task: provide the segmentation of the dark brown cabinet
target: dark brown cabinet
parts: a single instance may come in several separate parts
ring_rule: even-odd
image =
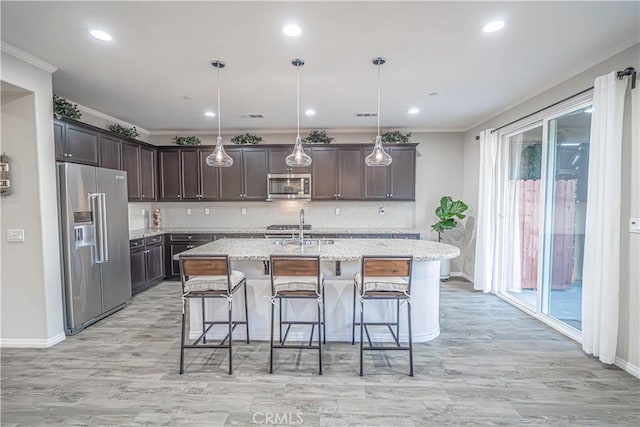
[[[169,201],[180,201],[219,200],[219,168],[206,165],[206,157],[211,153],[211,149],[161,149],[159,153],[159,185],[160,191],[159,196],[160,200]]]
[[[122,142],[122,162],[123,170],[127,172],[127,176],[128,196],[129,200],[139,200],[141,195],[140,180],[140,154],[139,145],[127,142]]]
[[[167,255],[165,263],[167,274],[176,277],[180,275],[180,268],[178,260],[174,260],[174,256],[185,251],[210,242],[214,240],[214,236],[209,233],[179,234],[174,234],[168,235],[167,244]]]
[[[163,279],[165,274],[164,265],[164,239],[162,235],[157,235],[130,241],[131,278],[132,296],[156,284]]]
[[[198,151],[196,150],[180,150],[180,166],[181,170],[180,174],[181,180],[181,196],[183,200],[200,200],[200,181],[199,177],[200,173],[200,165]]]
[[[364,198],[370,200],[415,200],[415,146],[406,146],[402,147],[386,147],[393,160],[391,165],[386,167],[377,167],[365,166],[364,181]]]
[[[274,174],[304,173],[311,173],[312,166],[304,167],[291,167],[286,164],[285,159],[293,151],[293,145],[289,148],[273,148],[269,149],[268,160],[269,167],[268,168],[269,173]],[[310,147],[305,147],[305,151],[310,154]]]
[[[121,151],[121,139],[105,135],[99,135],[99,147],[100,151],[99,162],[100,167],[119,170],[122,170]]]
[[[181,151],[177,150],[161,150],[159,153],[159,158],[158,162],[159,168],[160,183],[159,188],[159,197],[161,200],[172,201],[177,201],[182,200],[181,177],[180,159],[181,155]]]
[[[268,153],[267,148],[231,148],[226,150],[227,154],[233,158],[234,162],[233,166],[226,168],[220,168],[220,200],[231,201],[260,200],[266,200],[267,190],[266,179],[267,175]]]
[[[127,173],[128,195],[130,201],[139,200],[156,200],[156,172],[157,168],[156,149],[125,141],[122,144],[122,160],[123,168]]]
[[[144,146],[140,146],[140,176],[141,200],[156,200],[156,180],[157,163],[156,156],[157,150]]]
[[[91,129],[66,123],[58,122],[54,122],[54,140],[56,155],[56,159],[63,161],[92,165],[97,166],[99,163],[99,145],[98,143],[99,133]]]
[[[313,173],[312,186],[312,200],[362,200],[363,162],[362,148],[358,147],[313,147],[312,152],[313,161],[312,166]]]
[[[213,151],[210,149],[198,149],[199,162],[199,166],[200,200],[205,200],[212,201],[219,200],[220,196],[220,168],[210,166],[206,164],[206,157]]]

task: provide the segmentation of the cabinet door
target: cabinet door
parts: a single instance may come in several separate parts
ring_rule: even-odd
[[[266,200],[267,192],[267,149],[261,149],[247,148],[249,149],[243,149],[244,183],[244,200]]]
[[[285,160],[288,155],[292,153],[293,145],[289,148],[271,148],[268,150],[269,154],[269,165],[268,169],[269,173],[311,173],[312,166],[304,167],[290,167],[286,165]],[[308,147],[304,150],[310,155],[310,150]]]
[[[121,140],[114,137],[104,135],[100,135],[99,141],[100,155],[100,167],[119,170],[122,170],[121,153]]]
[[[139,200],[141,196],[140,175],[140,150],[138,145],[126,142],[122,142],[122,158],[123,170],[127,172],[127,176],[128,196],[129,200]]]
[[[131,274],[131,278],[132,296],[144,289],[146,280],[146,256],[145,252],[144,247],[136,249],[132,249],[130,253]]]
[[[313,160],[311,165],[312,169],[312,200],[333,200],[337,199],[338,177],[338,149],[331,147],[314,147],[311,151]]]
[[[67,159],[64,155],[64,147],[65,129],[65,125],[66,124],[54,121],[54,140],[55,156],[56,160],[61,160],[63,161]]]
[[[68,161],[98,166],[98,133],[94,131],[68,124],[66,126],[66,138],[64,146],[64,155]]]
[[[180,158],[180,152],[177,150],[161,150],[159,153],[159,174],[160,188],[159,197],[161,200],[174,201],[182,200],[181,187]]]
[[[390,199],[395,200],[415,200],[415,147],[391,147],[389,150],[393,160],[390,168]]]
[[[389,193],[389,166],[368,166],[364,165],[364,198],[372,200],[387,200]]]
[[[362,200],[363,196],[363,174],[364,160],[362,148],[340,148],[338,152],[339,154],[339,161],[338,199],[343,200]]]
[[[220,200],[244,200],[243,174],[242,153],[242,149],[226,149],[227,154],[232,157],[234,162],[231,167],[220,168],[220,179],[221,185]]]
[[[201,149],[203,150],[198,150],[200,163],[199,168],[199,175],[201,200],[218,200],[220,197],[220,189],[219,168],[210,166],[206,164],[206,157],[213,151]]]
[[[201,196],[199,178],[199,158],[197,150],[188,150],[180,149],[180,158],[182,189],[181,188],[182,200],[200,200]]]
[[[156,150],[146,147],[140,146],[140,174],[141,200],[156,200],[156,169],[157,165],[156,154]]]
[[[146,255],[147,255],[146,264],[146,283],[148,284],[164,277],[164,252],[162,244],[159,244],[151,246],[147,246]]]

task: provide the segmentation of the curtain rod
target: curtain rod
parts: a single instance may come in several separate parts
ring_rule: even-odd
[[[547,106],[540,109],[532,113],[526,115],[508,123],[492,130],[491,133],[494,133],[499,130],[506,127],[524,119],[528,118],[541,112],[564,102],[575,97],[583,94],[595,88],[592,86],[590,87]],[[621,79],[626,76],[631,76],[632,83],[631,86],[634,90],[636,86],[636,77],[637,73],[634,67],[628,67],[622,71],[617,71],[617,78]],[[477,135],[474,139],[478,140],[481,138]]]

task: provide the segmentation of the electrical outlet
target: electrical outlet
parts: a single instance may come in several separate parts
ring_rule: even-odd
[[[241,215],[246,215],[247,213],[247,212],[246,208],[242,208],[241,211]]]
[[[10,242],[25,242],[25,237],[24,230],[22,229],[8,229],[7,232],[7,241]]]
[[[187,208],[186,211],[186,215],[190,215],[192,214],[192,210],[189,208]]]
[[[210,215],[210,210],[209,208],[205,208],[204,210],[204,214],[206,215]]]
[[[632,233],[640,233],[640,218],[630,218],[629,225],[629,232]]]
[[[385,208],[382,206],[380,206],[379,209],[379,215],[383,216],[385,213]]]
[[[145,216],[146,215],[146,211],[145,209],[141,209],[141,216]]]
[[[341,212],[340,208],[335,208],[335,215],[340,215],[341,213]]]

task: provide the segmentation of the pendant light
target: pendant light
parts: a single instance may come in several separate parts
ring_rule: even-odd
[[[382,57],[373,58],[373,64],[377,66],[378,75],[377,88],[377,135],[376,137],[373,151],[365,159],[365,164],[368,166],[389,166],[392,162],[392,157],[384,150],[380,133],[380,66],[386,63],[386,59]]]
[[[294,167],[305,167],[311,165],[312,161],[311,157],[304,152],[303,145],[300,136],[300,67],[304,66],[304,61],[301,59],[293,59],[292,64],[297,68],[297,134],[293,151],[286,157],[285,162],[287,166]]]
[[[215,60],[210,64],[217,69],[217,106],[218,128],[218,132],[217,143],[213,152],[206,157],[205,161],[208,166],[219,167],[229,167],[233,165],[233,159],[225,152],[221,136],[221,122],[220,99],[220,69],[225,67],[225,63],[221,61]]]

